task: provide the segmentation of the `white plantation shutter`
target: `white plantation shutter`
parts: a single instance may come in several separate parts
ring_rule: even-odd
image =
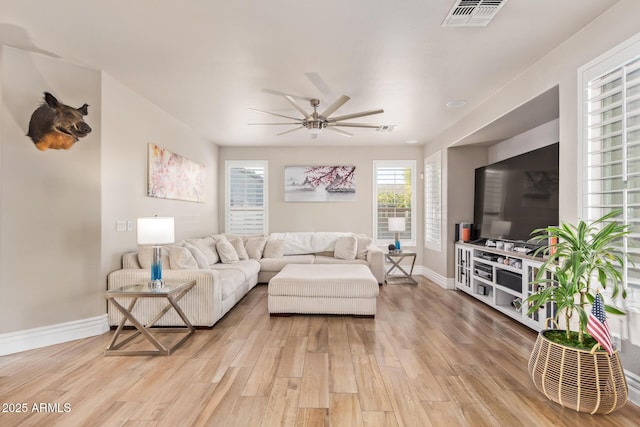
[[[267,161],[225,161],[226,196],[225,207],[225,232],[232,234],[267,234]]]
[[[388,217],[405,217],[405,231],[398,234],[402,245],[416,246],[415,201],[415,179],[416,161],[374,161],[374,221],[374,239],[377,244],[382,245],[392,243],[395,239],[395,232],[388,231]]]
[[[441,251],[441,150],[424,159],[424,199],[425,207],[424,220],[425,248]]]
[[[584,69],[582,75],[583,94],[582,110],[583,124],[582,133],[583,189],[582,200],[584,217],[589,220],[594,220],[613,210],[622,209],[623,213],[616,221],[630,225],[632,232],[619,245],[620,251],[625,251],[633,262],[627,262],[623,272],[623,276],[626,287],[636,288],[635,292],[640,291],[640,41]]]

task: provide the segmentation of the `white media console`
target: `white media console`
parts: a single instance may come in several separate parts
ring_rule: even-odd
[[[524,301],[531,294],[537,291],[538,287],[544,285],[532,284],[543,260],[525,254],[521,252],[500,250],[493,247],[464,243],[456,243],[455,248],[456,252],[455,261],[456,265],[455,280],[456,289],[463,291],[510,317],[537,331],[544,328],[546,319],[554,316],[555,305],[550,304],[531,314],[527,314],[528,308]]]

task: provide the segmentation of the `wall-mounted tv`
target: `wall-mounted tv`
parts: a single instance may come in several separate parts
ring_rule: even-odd
[[[559,218],[558,212],[559,160],[559,143],[555,143],[475,170],[474,225],[474,239],[495,239],[519,241],[527,241],[532,237],[530,233],[535,229],[558,224]]]

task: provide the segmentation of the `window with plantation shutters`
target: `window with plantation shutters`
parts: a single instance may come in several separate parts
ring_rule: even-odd
[[[424,204],[425,206],[424,219],[425,248],[441,251],[441,152],[439,151],[424,159]]]
[[[232,234],[267,234],[267,161],[225,161],[225,171],[226,196],[225,203],[225,232]]]
[[[640,41],[612,52],[581,70],[582,101],[581,106],[582,124],[581,128],[582,152],[582,200],[583,216],[589,220],[594,220],[613,210],[622,209],[622,214],[615,220],[630,225],[632,233],[619,242],[619,250],[627,253],[631,262],[627,262],[623,272],[624,285],[633,292],[640,292]]]
[[[377,245],[387,245],[395,241],[395,231],[389,231],[389,217],[403,217],[405,221],[405,231],[398,234],[402,245],[411,246],[416,246],[415,201],[415,179],[416,161],[374,161],[373,167],[374,173],[374,238]]]

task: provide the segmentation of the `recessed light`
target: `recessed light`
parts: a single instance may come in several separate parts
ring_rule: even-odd
[[[466,105],[466,100],[453,100],[446,103],[446,106],[450,108],[458,108],[462,107]]]
[[[407,140],[406,143],[407,144],[417,144],[418,142],[418,140],[412,139],[411,140]]]

